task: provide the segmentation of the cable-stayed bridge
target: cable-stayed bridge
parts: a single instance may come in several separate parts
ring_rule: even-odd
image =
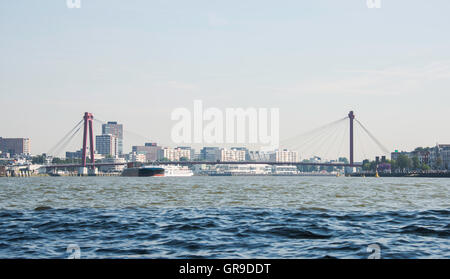
[[[337,120],[310,131],[288,139],[281,142],[282,147],[289,147],[289,149],[298,151],[302,154],[308,154],[309,151],[312,156],[316,156],[319,160],[313,160],[289,162],[279,162],[272,160],[240,161],[156,161],[152,164],[177,165],[188,165],[207,164],[211,165],[222,164],[256,164],[279,165],[313,166],[336,167],[360,167],[361,163],[355,162],[355,137],[356,131],[361,135],[365,135],[379,150],[380,154],[386,155],[390,152],[380,142],[355,116],[354,112],[350,111],[346,117]],[[104,166],[124,165],[128,163],[101,163],[95,162],[94,140],[93,127],[94,121],[102,124],[107,123],[95,118],[92,113],[86,112],[81,120],[47,153],[50,154],[57,154],[66,148],[67,146],[82,129],[83,132],[81,164],[53,164],[44,166],[47,168],[74,168],[79,167],[95,169],[95,167]],[[332,153],[333,149],[338,151],[335,158],[346,159],[323,162],[317,155],[321,149],[323,153],[323,158]],[[88,158],[88,146],[89,144],[90,158]],[[364,144],[360,143],[360,146],[364,148]],[[357,138],[362,142],[362,137]],[[361,153],[365,153],[363,148]]]

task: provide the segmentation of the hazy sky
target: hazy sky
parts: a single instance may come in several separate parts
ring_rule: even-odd
[[[26,0],[0,0],[0,137],[31,137],[33,153],[46,152],[89,111],[102,120],[115,120],[124,124],[125,129],[166,144],[171,144],[170,131],[175,122],[170,119],[171,112],[178,107],[192,109],[194,99],[202,100],[205,107],[276,107],[280,109],[281,139],[290,137],[343,117],[352,109],[357,116],[387,148],[404,150],[441,143],[450,143],[450,1],[381,0],[381,9],[368,9],[365,0],[326,1],[200,0],[180,1],[120,0],[81,0],[81,9],[68,9],[65,0],[32,1]],[[125,150],[129,150],[131,144],[142,144],[144,139],[125,133]],[[72,149],[81,146],[81,142],[75,142]]]

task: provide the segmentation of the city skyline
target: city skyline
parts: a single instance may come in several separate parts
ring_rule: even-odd
[[[132,4],[106,1],[84,2],[81,9],[68,9],[64,0],[40,3],[1,2],[0,33],[4,39],[0,49],[0,95],[2,102],[0,136],[7,138],[30,138],[33,154],[46,153],[80,117],[83,112],[89,111],[103,120],[116,120],[127,128],[163,145],[170,145],[170,131],[174,123],[170,118],[171,111],[180,107],[191,109],[193,100],[200,99],[209,107],[278,107],[280,111],[280,140],[315,128],[354,110],[357,115],[390,150],[411,150],[417,147],[450,142],[450,131],[442,126],[448,121],[447,107],[450,102],[450,55],[447,51],[450,45],[446,28],[450,23],[446,13],[450,4],[444,1],[425,3],[418,1],[383,2],[382,9],[368,9],[365,2],[356,0],[343,3],[320,1],[312,3],[298,3],[289,0],[282,6],[263,1],[239,3],[240,10],[229,4],[207,3],[195,9],[182,2],[171,3],[136,1]],[[125,153],[133,145],[144,144],[144,139],[125,137]]]

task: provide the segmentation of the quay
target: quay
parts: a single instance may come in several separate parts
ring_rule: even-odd
[[[102,172],[88,173],[82,174],[75,171],[57,171],[54,169],[50,172],[41,172],[37,169],[32,169],[24,167],[20,168],[21,167],[13,167],[7,168],[4,166],[0,166],[0,177],[49,177],[72,176],[119,176],[122,174],[118,172]]]
[[[438,171],[434,172],[416,172],[394,173],[384,173],[382,172],[378,173],[379,177],[400,177],[421,178],[450,178],[450,171],[442,171],[436,172]],[[360,173],[355,173],[349,174],[349,176],[354,177],[375,177],[377,173],[373,172],[358,172]]]

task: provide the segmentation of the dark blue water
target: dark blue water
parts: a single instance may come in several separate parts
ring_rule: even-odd
[[[77,255],[77,248],[67,251],[67,247],[80,247],[80,258],[322,258],[326,257],[353,258],[381,257],[386,258],[450,258],[450,179],[378,178],[315,177],[193,177],[142,178],[114,177],[52,177],[0,178],[0,258],[64,258]]]
[[[67,252],[67,246],[73,244],[79,246],[81,258],[322,258],[326,257],[347,258],[368,258],[372,252],[367,246],[374,244],[379,245],[381,258],[450,258],[450,210],[368,212],[360,211],[343,212],[339,211],[253,208],[234,207],[226,208],[174,208],[170,209],[154,208],[98,209],[93,208],[81,209],[56,209],[41,207],[33,210],[0,210],[0,258],[67,258],[71,253]]]

